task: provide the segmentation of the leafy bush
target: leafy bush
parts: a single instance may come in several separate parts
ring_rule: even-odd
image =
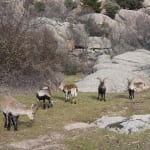
[[[75,75],[77,72],[77,65],[75,64],[66,64],[64,68],[64,73],[67,75]]]
[[[101,2],[100,2],[97,0],[82,0],[80,1],[84,4],[82,5],[86,7],[87,6],[92,8],[95,12],[99,13],[101,11],[100,6],[101,8]]]
[[[45,11],[45,5],[42,1],[38,1],[36,2],[35,2],[34,6],[37,11],[37,12],[41,12]]]
[[[106,23],[98,24],[97,25],[93,19],[89,19],[87,23],[85,24],[85,28],[87,32],[88,32],[90,36],[106,36],[107,37],[109,35],[110,31],[109,25]]]
[[[77,7],[77,3],[72,0],[65,0],[64,5],[65,3],[66,8],[70,9],[71,10]]]
[[[115,14],[117,13],[120,8],[120,7],[117,3],[113,2],[109,2],[105,4],[106,14],[113,19],[115,18]]]
[[[116,0],[116,1],[120,6],[121,7],[125,9],[132,9],[130,10],[138,9],[142,7],[142,4],[144,0]]]

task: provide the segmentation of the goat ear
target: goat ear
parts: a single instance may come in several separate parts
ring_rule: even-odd
[[[102,80],[104,81],[109,78],[107,77],[106,77]]]

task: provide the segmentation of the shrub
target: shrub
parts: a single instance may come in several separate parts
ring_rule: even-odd
[[[109,2],[105,4],[106,14],[113,19],[115,18],[115,14],[117,13],[120,8],[120,7],[117,3],[113,2]]]
[[[116,0],[116,1],[120,6],[121,7],[125,9],[132,9],[130,10],[138,9],[142,7],[142,4],[144,0]]]
[[[110,29],[108,24],[106,23],[98,24],[97,25],[93,19],[89,19],[87,23],[85,24],[85,28],[87,32],[88,32],[90,36],[106,36],[107,37],[109,35]]]
[[[65,3],[66,8],[71,10],[77,7],[77,3],[72,0],[65,0],[64,5]]]
[[[34,6],[37,11],[37,12],[41,12],[45,11],[45,5],[42,1],[38,1],[36,2],[35,2]]]
[[[83,6],[87,6],[92,8],[95,12],[99,13],[101,11],[100,6],[101,8],[101,2],[100,2],[97,0],[81,0],[81,1],[83,4]]]
[[[77,65],[75,64],[66,64],[64,68],[64,73],[67,75],[76,75],[77,71]]]

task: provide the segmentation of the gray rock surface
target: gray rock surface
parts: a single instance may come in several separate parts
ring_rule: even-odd
[[[108,56],[110,55],[105,55],[99,56],[97,63],[94,67],[93,69],[95,72],[87,76],[81,81],[77,83],[79,90],[79,91],[86,92],[97,92],[97,88],[99,84],[99,82],[96,78],[98,77],[103,78],[107,77],[106,84],[107,92],[122,92],[127,91],[127,78],[131,79],[135,78],[136,82],[142,81],[145,85],[144,89],[137,89],[137,91],[148,89],[150,86],[150,82],[149,78],[150,74],[150,52],[146,50],[142,49],[140,49],[133,52],[127,52],[123,54],[116,56],[112,59]]]
[[[88,49],[108,49],[112,48],[111,42],[108,38],[102,37],[89,37],[88,40]]]
[[[57,50],[58,49],[60,51],[64,51],[64,52],[68,50],[67,44],[68,45],[67,41],[71,39],[71,40],[78,39],[78,41],[75,40],[75,45],[77,44],[81,45],[80,44],[84,43],[84,38],[85,40],[86,33],[84,29],[84,25],[80,24],[71,24],[68,22],[60,22],[49,18],[43,17],[39,17],[33,20],[32,20],[31,24],[33,23],[38,25],[39,28],[38,29],[42,31],[43,30],[46,28],[49,31],[51,31],[58,44]],[[72,37],[75,36],[77,37]],[[79,40],[79,44],[78,42]]]
[[[105,128],[107,130],[114,131],[120,133],[133,134],[131,133],[146,131],[144,130],[150,129],[150,114],[145,114],[147,115],[135,115],[131,116],[128,118],[123,117],[119,116],[115,117],[104,117],[97,119],[94,123],[97,127],[101,128]]]
[[[145,7],[150,7],[150,0],[144,0],[143,5]]]

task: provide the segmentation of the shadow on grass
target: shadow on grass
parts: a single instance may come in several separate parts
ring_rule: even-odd
[[[57,96],[59,95],[55,96],[54,95],[53,100],[55,100],[64,101],[65,103],[65,95],[64,97],[62,96]]]
[[[127,100],[129,100],[128,95],[119,94],[115,96],[115,98]]]
[[[20,121],[18,122],[18,126],[19,126],[30,127],[28,128],[32,127],[34,122],[33,122],[29,120],[30,121]]]
[[[90,96],[91,100],[95,100],[99,101],[98,98],[98,96],[96,95],[92,95]]]

